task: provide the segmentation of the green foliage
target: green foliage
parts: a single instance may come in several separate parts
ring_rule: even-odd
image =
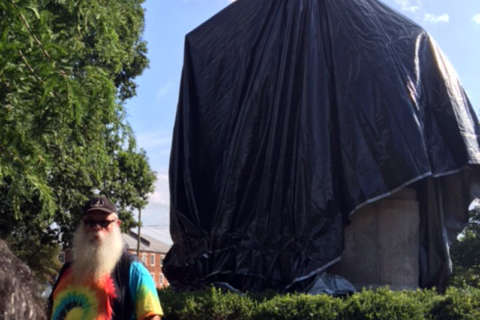
[[[303,294],[290,294],[288,295],[279,295],[260,303],[253,318],[258,320],[265,319],[294,320],[322,319],[327,320],[333,320],[338,319],[343,308],[342,301],[327,295],[321,295],[315,296]]]
[[[160,297],[165,314],[168,315],[165,319],[174,320],[187,320],[191,319],[206,320],[212,319],[215,320],[241,320],[252,319],[252,313],[255,306],[255,302],[246,296],[243,296],[228,292],[222,293],[219,289],[211,288],[204,291],[198,291],[187,293],[177,293],[170,289],[167,289],[159,291]]]
[[[450,281],[451,284],[458,287],[462,287],[468,285],[480,288],[480,212],[480,208],[477,207],[477,209],[471,212],[472,214],[468,224],[464,231],[461,235],[458,240],[453,243],[451,248],[453,267],[453,274]]]
[[[25,230],[15,230],[15,232],[9,236],[6,239],[10,246],[10,249],[15,252],[16,256],[23,261],[29,261],[29,266],[37,280],[42,284],[53,283],[58,273],[58,269],[62,266],[58,258],[61,248],[54,240],[54,234],[47,235],[43,234],[34,234]]]
[[[408,292],[394,292],[387,289],[383,288],[376,291],[365,291],[352,295],[347,301],[344,312],[344,320],[362,319],[369,320],[398,320],[403,319],[420,320],[424,319],[424,311],[425,305],[420,302],[415,296]]]
[[[290,320],[305,319],[348,320],[352,319],[391,320],[439,320],[480,319],[480,290],[475,288],[458,289],[454,288],[448,289],[445,295],[440,295],[432,290],[402,291],[391,291],[385,288],[374,290],[365,290],[349,297],[339,298],[323,295],[288,294],[262,297],[258,295],[240,295],[228,292],[224,293],[217,289],[212,288],[203,291],[187,292],[176,292],[171,289],[160,290],[159,294],[165,314],[164,320],[218,320],[222,319],[237,320]]]
[[[148,65],[145,42],[141,40],[144,18],[141,0],[0,0],[0,129],[0,238],[6,238],[16,254],[20,256],[38,273],[48,272],[36,263],[43,244],[51,251],[58,246],[58,235],[63,234],[62,241],[68,245],[75,224],[80,218],[82,204],[97,191],[106,194],[119,206],[125,229],[134,225],[132,211],[146,206],[146,196],[153,189],[154,176],[144,152],[137,149],[132,131],[125,119],[124,100],[136,94],[134,79]],[[29,247],[21,248],[21,242],[30,238]]]
[[[454,288],[449,288],[444,299],[439,300],[433,307],[430,313],[431,315],[431,319],[446,320],[471,320],[480,319],[480,290],[469,287],[464,289]]]

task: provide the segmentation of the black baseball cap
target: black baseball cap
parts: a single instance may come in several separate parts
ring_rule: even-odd
[[[101,212],[109,214],[118,212],[114,204],[105,196],[99,196],[93,198],[86,202],[84,209],[84,214],[89,214],[94,212],[103,213]]]

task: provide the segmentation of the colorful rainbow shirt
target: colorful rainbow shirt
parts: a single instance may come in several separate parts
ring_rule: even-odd
[[[156,288],[154,283],[147,269],[139,262],[135,260],[130,263],[128,273],[128,289],[126,292],[127,297],[122,298],[118,286],[118,281],[115,281],[110,274],[94,282],[74,283],[72,275],[72,271],[70,267],[66,268],[59,278],[52,294],[53,303],[52,307],[51,320],[112,320],[121,319],[142,320],[148,316],[157,315],[163,315]],[[128,298],[131,309],[129,311],[131,318],[114,309],[120,299],[124,303]],[[118,274],[114,270],[113,274]]]

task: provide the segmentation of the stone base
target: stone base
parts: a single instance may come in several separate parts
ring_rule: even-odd
[[[46,320],[46,316],[45,311],[46,307],[39,296],[39,291],[41,287],[34,278],[30,269],[10,251],[6,243],[0,239],[0,320]]]
[[[346,227],[344,236],[345,246],[341,261],[332,267],[328,272],[341,275],[354,284],[357,289],[364,287],[371,288],[388,285],[392,290],[415,289],[419,284],[419,226],[420,222],[419,207],[414,189],[404,189],[386,198],[364,207],[357,211],[351,218],[351,224]]]

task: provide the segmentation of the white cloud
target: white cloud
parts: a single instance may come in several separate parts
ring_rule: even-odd
[[[416,12],[420,9],[421,3],[421,1],[419,0],[395,0],[396,3],[400,6],[401,10],[409,12]]]
[[[472,19],[476,24],[480,24],[480,13],[478,13],[474,15]]]
[[[154,225],[159,226],[164,226],[168,227],[169,223],[169,217],[170,207],[162,204],[149,203],[142,211],[142,221],[144,226],[150,226]],[[135,212],[135,218],[138,218],[136,210]]]
[[[153,193],[149,196],[148,200],[148,204],[144,210],[142,210],[142,221],[144,226],[151,226],[153,225],[162,227],[168,230],[169,222],[170,200],[168,177],[168,175],[165,171],[161,173],[157,173],[157,179],[155,183],[155,189]],[[136,216],[137,212],[135,212],[135,217]]]
[[[424,17],[424,21],[432,23],[448,23],[450,19],[449,15],[448,14],[436,15],[430,13],[426,13]]]
[[[155,190],[149,197],[149,204],[155,204],[160,205],[169,206],[170,202],[169,187],[168,173],[157,173],[157,179],[155,183]]]
[[[163,131],[159,131],[155,132],[143,132],[136,135],[137,144],[145,149],[160,148],[166,149],[170,149],[172,139],[171,134],[167,134]]]
[[[136,133],[136,137],[137,145],[138,146],[145,150],[152,166],[152,169],[156,171],[165,171],[168,166],[170,155],[171,148],[172,144],[172,132],[166,132],[166,128],[161,130],[153,131],[145,131]]]
[[[154,225],[152,226],[144,226],[144,228],[142,228],[142,234],[146,235],[158,240],[162,241],[167,244],[172,244],[172,240],[170,234],[168,225],[165,226],[161,225]],[[135,228],[133,231],[136,232]]]
[[[156,95],[156,100],[159,101],[164,97],[168,95],[175,87],[175,83],[173,81],[169,81],[165,83],[157,90]]]

